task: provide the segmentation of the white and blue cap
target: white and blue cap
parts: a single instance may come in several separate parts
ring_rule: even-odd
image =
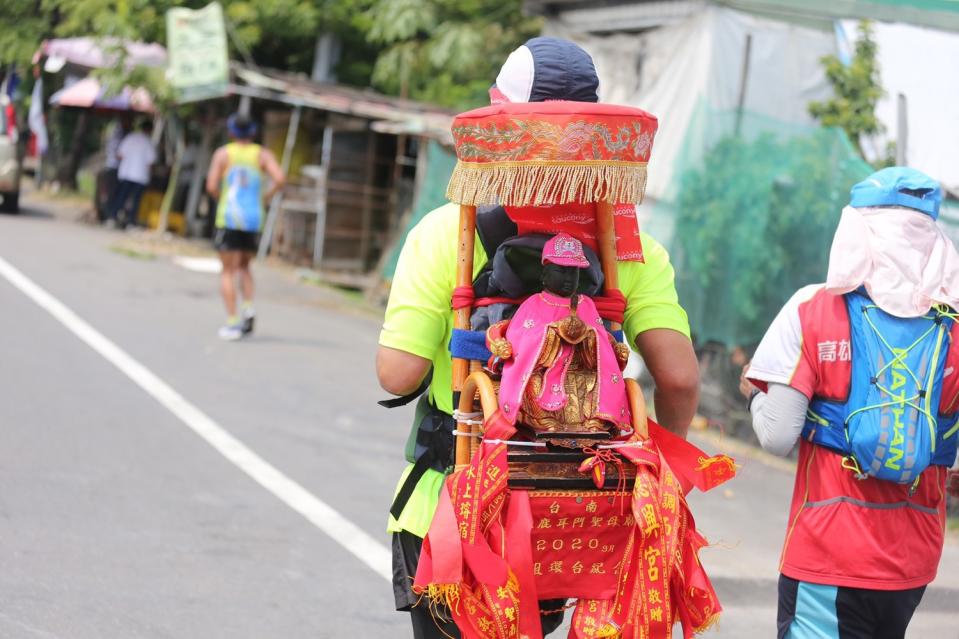
[[[537,37],[531,39],[511,53],[503,65],[490,92],[493,102],[541,102],[551,100],[562,100],[580,102],[598,102],[598,77],[592,59],[586,51],[571,41],[549,37]]]
[[[905,167],[889,167],[875,173],[852,188],[850,205],[855,208],[900,206],[918,210],[937,220],[942,199],[942,191],[938,182],[920,171]]]

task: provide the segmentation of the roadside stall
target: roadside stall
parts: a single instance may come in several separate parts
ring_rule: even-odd
[[[152,43],[99,41],[91,38],[67,38],[44,41],[33,59],[61,87],[50,96],[48,104],[56,109],[74,109],[79,112],[67,150],[71,157],[65,160],[77,170],[87,149],[86,140],[91,132],[105,129],[104,144],[94,156],[94,188],[93,203],[99,219],[103,219],[116,181],[116,166],[110,159],[110,143],[114,146],[139,120],[157,118],[157,109],[153,97],[142,87],[125,86],[113,91],[107,83],[91,74],[94,70],[114,68],[118,53],[115,49],[122,46],[125,52],[124,64],[129,68],[137,66],[160,68],[166,65],[166,50],[160,45]],[[164,131],[162,126],[157,126],[153,138],[159,160],[151,168],[150,180],[139,206],[138,219],[140,224],[155,227],[170,174],[169,157],[162,145]],[[183,231],[182,216],[172,215],[170,225],[173,230]]]
[[[87,109],[98,117],[114,120],[107,127],[105,157],[102,164],[95,173],[94,203],[98,218],[102,220],[105,216],[109,201],[117,182],[116,165],[110,162],[111,145],[117,146],[123,134],[131,130],[135,116],[154,117],[156,113],[152,98],[145,89],[125,86],[117,94],[112,94],[94,77],[88,76],[65,87],[51,96],[49,104],[55,108],[68,108]],[[156,169],[151,176],[151,181],[141,201],[139,219],[142,224],[155,226],[155,218],[150,225],[151,217],[155,217],[166,186],[165,176],[167,172],[162,165],[156,165]]]

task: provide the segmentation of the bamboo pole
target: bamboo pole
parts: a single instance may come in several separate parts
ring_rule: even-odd
[[[263,228],[262,239],[259,244],[257,258],[261,260],[267,256],[270,250],[273,238],[273,233],[280,210],[283,194],[281,189],[271,199]],[[296,104],[292,113],[287,131],[281,163],[281,169],[284,175],[288,177],[290,162],[298,133],[302,111],[302,104]]]
[[[472,413],[475,403],[475,395],[479,396],[484,421],[498,409],[498,399],[496,389],[486,372],[480,370],[471,373],[464,383],[459,397],[458,408],[461,413]],[[460,469],[468,465],[472,456],[480,446],[480,438],[472,436],[459,436],[457,440],[457,449],[456,470]],[[458,424],[458,431],[473,433],[479,430],[469,425]],[[461,459],[461,450],[465,452]]]
[[[636,435],[645,440],[649,438],[648,427],[647,420],[648,416],[645,399],[638,383],[634,379],[628,378],[625,381],[625,387],[630,407],[632,422]]]
[[[213,138],[216,129],[214,125],[215,121],[215,113],[213,103],[209,102],[206,107],[203,119],[203,130],[199,150],[195,159],[184,212],[185,226],[188,236],[195,235],[195,230],[197,213],[204,190],[204,182],[211,163]]]
[[[314,229],[313,266],[316,270],[321,268],[324,255],[329,188],[329,181],[333,139],[334,131],[328,122],[323,131],[321,154],[321,172],[320,179],[317,185],[317,198],[316,217]]]
[[[618,274],[616,258],[615,230],[614,225],[614,205],[606,201],[597,202],[597,237],[600,262],[604,275],[606,291],[619,288],[618,283]],[[613,331],[621,330],[621,324],[614,322],[610,324]]]
[[[476,206],[460,205],[460,227],[458,241],[458,252],[456,278],[456,287],[472,286],[476,214]],[[469,374],[469,360],[454,357],[452,361],[452,378],[454,407],[466,403],[460,395]],[[462,467],[469,463],[471,437],[463,436],[456,438],[455,462],[457,467]],[[454,310],[454,328],[468,330],[470,325],[471,306]],[[459,422],[456,429],[463,433],[472,433],[471,425]],[[468,400],[469,413],[472,408],[472,393]]]
[[[469,375],[464,385],[460,400],[459,409],[464,412],[472,410],[475,396],[479,395],[484,420],[489,417],[498,409],[498,399],[496,389],[491,379],[485,371],[478,371]]]
[[[170,126],[170,132],[175,131],[175,146],[174,159],[166,190],[161,202],[156,231],[161,234],[167,232],[169,215],[178,184],[185,150],[185,132],[183,126]],[[131,216],[136,220],[138,211],[134,211]]]

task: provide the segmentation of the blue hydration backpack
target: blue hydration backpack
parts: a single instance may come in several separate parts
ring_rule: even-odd
[[[941,416],[939,411],[946,361],[950,343],[949,336],[955,314],[943,306],[919,318],[899,318],[886,313],[860,292],[845,295],[850,324],[852,364],[852,375],[848,400],[842,403],[816,398],[811,403],[803,436],[846,456],[843,464],[862,478],[869,476],[904,484],[917,482],[920,474],[931,464],[950,466],[955,459],[957,446],[956,416]]]

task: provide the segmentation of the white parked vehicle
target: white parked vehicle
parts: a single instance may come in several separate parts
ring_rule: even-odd
[[[7,212],[17,212],[19,204],[20,184],[22,169],[22,161],[18,151],[17,140],[9,134],[9,128],[5,109],[0,108],[0,200],[0,210]]]

